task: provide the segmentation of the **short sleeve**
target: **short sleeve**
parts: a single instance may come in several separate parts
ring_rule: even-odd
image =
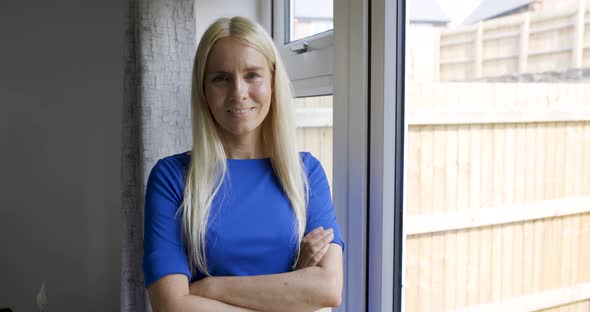
[[[334,238],[332,242],[341,246],[343,250],[345,246],[339,226],[337,222],[330,191],[330,188],[324,170],[319,161],[314,156],[309,153],[303,153],[303,162],[308,175],[309,187],[309,195],[307,223],[305,234],[309,233],[314,229],[321,226],[325,229],[332,228],[334,231]]]
[[[171,274],[185,274],[191,281],[191,275],[182,237],[180,216],[177,212],[183,199],[183,187],[184,183],[181,171],[174,163],[165,159],[157,162],[151,171],[148,179],[145,196],[143,268],[146,288],[162,277]]]

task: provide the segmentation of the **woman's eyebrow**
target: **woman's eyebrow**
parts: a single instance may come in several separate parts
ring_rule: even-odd
[[[252,66],[247,66],[245,69],[245,71],[259,71],[263,70],[263,67],[262,66],[258,66],[254,65]]]
[[[213,70],[205,72],[205,76],[210,76],[223,74],[221,75],[231,75],[231,72],[223,70]]]

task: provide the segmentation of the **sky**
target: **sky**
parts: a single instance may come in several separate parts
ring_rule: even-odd
[[[436,0],[447,16],[451,21],[451,26],[458,26],[479,4],[483,0]]]

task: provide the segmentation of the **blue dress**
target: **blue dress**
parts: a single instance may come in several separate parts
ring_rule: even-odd
[[[274,173],[269,159],[252,159],[246,160],[228,159],[228,174],[212,204],[206,238],[206,253],[208,269],[212,276],[246,276],[272,274],[288,272],[293,264],[297,243],[296,238],[294,213]],[[146,189],[144,223],[144,243],[143,266],[146,288],[165,275],[174,274],[185,274],[191,282],[201,279],[205,276],[195,268],[196,275],[192,276],[185,247],[182,238],[181,216],[177,212],[183,199],[184,180],[190,159],[188,152],[164,158],[158,161],[150,173]],[[344,248],[344,244],[334,211],[329,188],[324,171],[319,161],[309,153],[300,153],[309,181],[310,189],[307,222],[305,234],[320,226],[334,229],[334,242]]]

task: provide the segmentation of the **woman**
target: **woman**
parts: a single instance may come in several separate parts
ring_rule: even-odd
[[[193,145],[192,151],[160,159],[150,173],[146,190],[144,250],[144,275],[154,311],[311,311],[340,304],[343,279],[342,272],[342,252],[344,245],[335,217],[325,174],[318,160],[308,153],[297,153],[294,118],[288,77],[271,39],[260,26],[244,18],[237,17],[230,19],[220,19],[208,28],[198,46],[193,67],[192,102]]]

